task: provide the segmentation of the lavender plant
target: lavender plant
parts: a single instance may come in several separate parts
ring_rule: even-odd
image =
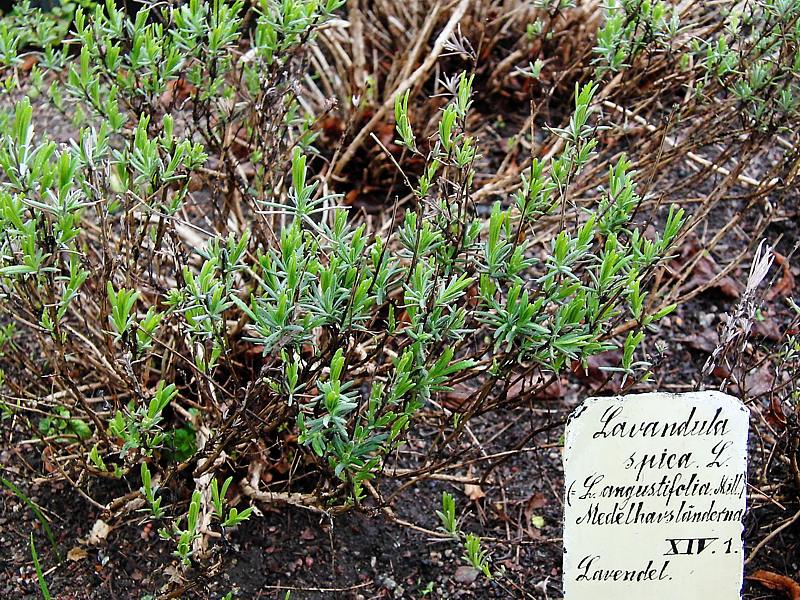
[[[595,83],[575,87],[570,120],[552,130],[561,148],[551,159],[533,160],[513,194],[497,198],[486,217],[480,215],[473,196],[481,144],[469,128],[476,79],[467,71],[447,79],[448,98],[431,139],[417,139],[407,93],[398,95],[394,106],[398,146],[424,164],[419,174],[400,172],[414,199],[388,230],[374,231],[347,209],[321,170],[315,140],[328,107],[312,105],[301,96],[306,56],[317,32],[343,4],[342,0],[221,1],[154,5],[130,18],[109,2],[75,10],[73,32],[29,32],[38,61],[29,74],[32,96],[15,101],[13,116],[4,120],[0,142],[0,306],[3,322],[4,408],[35,433],[44,418],[74,424],[40,440],[57,458],[61,476],[92,492],[88,479],[107,478],[131,483],[139,503],[105,497],[94,501],[120,516],[142,507],[186,568],[205,560],[205,537],[247,521],[253,508],[228,507],[236,489],[252,502],[289,502],[333,512],[381,502],[377,487],[391,454],[403,443],[423,409],[436,411],[456,438],[472,416],[512,406],[503,393],[513,378],[537,374],[542,382],[524,391],[532,396],[552,378],[613,347],[623,347],[622,372],[640,378],[649,366],[642,345],[646,330],[673,309],[649,310],[647,280],[681,230],[684,211],[672,208],[660,233],[646,236],[633,219],[640,202],[635,173],[624,155],[610,169],[607,185],[578,221],[563,221],[543,252],[530,241],[570,203],[575,178],[593,161],[598,147]],[[260,489],[265,447],[288,448],[305,477],[277,479],[268,490]],[[55,143],[37,122],[35,104],[46,101],[75,120],[80,130],[69,143]],[[478,390],[452,420],[438,402],[443,394],[464,383]],[[487,557],[475,538],[466,538],[468,562],[489,575]],[[17,77],[11,50],[0,54],[6,79]],[[176,439],[192,434],[195,442],[176,452]],[[453,508],[444,507],[449,532],[454,532]]]

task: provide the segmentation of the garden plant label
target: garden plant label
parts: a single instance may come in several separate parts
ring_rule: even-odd
[[[737,399],[717,391],[680,394],[652,393],[619,397],[587,399],[572,415],[567,426],[564,452],[565,488],[564,557],[564,591],[566,600],[597,600],[631,598],[654,600],[739,600],[742,584],[743,562],[742,522],[746,506],[746,483],[748,411]]]

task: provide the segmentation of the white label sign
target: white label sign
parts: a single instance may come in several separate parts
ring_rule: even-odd
[[[565,485],[564,560],[564,600],[622,600],[638,598],[652,600],[739,600],[742,585],[743,565],[742,519],[745,515],[748,411],[736,398],[712,391],[681,394],[650,393],[623,397],[587,399],[572,415],[566,429],[564,453]]]

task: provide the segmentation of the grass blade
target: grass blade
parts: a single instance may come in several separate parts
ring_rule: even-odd
[[[40,565],[35,547],[33,534],[31,531],[30,538],[30,548],[35,568],[40,589],[44,600],[52,600]]]

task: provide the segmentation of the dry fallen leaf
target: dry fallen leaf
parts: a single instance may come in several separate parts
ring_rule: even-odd
[[[53,452],[51,446],[46,446],[42,452],[42,461],[43,467],[46,472],[51,474],[55,472],[57,468],[53,465],[52,456]]]
[[[507,389],[507,397],[509,401],[514,401],[530,393],[530,390],[537,390],[533,397],[540,400],[554,399],[558,399],[563,396],[563,392],[560,379],[550,382],[549,376],[546,380],[539,375],[520,378],[515,374],[510,377],[511,384]],[[545,387],[541,387],[549,382],[551,383]]]
[[[545,524],[543,517],[538,515],[535,511],[547,505],[549,500],[541,493],[535,493],[526,501],[523,513],[524,513],[526,524],[524,529],[532,539],[541,539],[542,535],[540,530]]]
[[[783,334],[781,325],[772,317],[767,309],[762,309],[760,316],[753,324],[753,333],[765,339],[776,342],[781,341]]]
[[[712,327],[702,327],[691,335],[676,338],[676,341],[686,344],[690,348],[704,352],[709,354],[713,353],[719,343],[719,335]]]
[[[763,364],[757,369],[747,374],[746,383],[746,392],[749,397],[757,397],[768,393],[773,387],[775,380],[775,376],[769,364]]]
[[[774,284],[770,286],[765,295],[766,300],[772,300],[778,296],[785,297],[791,296],[795,283],[794,276],[791,270],[791,266],[787,258],[776,252],[774,254],[776,264],[780,265],[783,271],[781,276]]]
[[[714,282],[710,287],[717,290],[729,298],[738,298],[740,294],[740,287],[736,280],[728,275],[715,279],[722,270],[713,257],[698,244],[694,242],[685,245],[679,258],[674,259],[669,265],[676,274],[682,274],[686,266],[698,253],[702,253],[698,259],[688,280],[684,282],[681,291],[688,292]]]
[[[104,542],[111,530],[110,526],[106,522],[99,518],[93,525],[87,540],[87,543],[91,545],[98,545]]]
[[[783,409],[782,402],[775,394],[770,394],[769,407],[764,414],[766,422],[774,427],[779,428],[785,427],[788,421],[787,417]]]
[[[464,493],[470,500],[475,501],[485,497],[486,495],[482,488],[478,485],[466,483],[464,486]]]
[[[174,103],[181,104],[190,98],[196,91],[196,87],[190,84],[184,79],[170,80],[165,90],[162,94],[160,100],[164,107],[168,107]]]
[[[476,390],[464,385],[456,385],[455,387],[444,394],[442,400],[443,406],[452,411],[458,411],[466,404],[468,404],[469,400],[474,398],[478,390]]]
[[[525,502],[525,506],[524,513],[527,519],[529,520],[534,511],[547,505],[548,503],[548,499],[541,492],[537,492],[529,497]]]
[[[790,600],[800,600],[800,584],[793,580],[792,578],[764,570],[758,570],[748,577],[749,580],[755,581],[772,590],[782,591]]]
[[[24,58],[17,68],[22,72],[28,73],[39,61],[39,56],[31,52],[27,57]]]
[[[578,361],[573,362],[572,367],[573,373],[580,379],[590,385],[602,385],[597,391],[604,390],[608,392],[615,393],[620,392],[620,377],[616,376],[614,372],[606,370],[607,367],[618,367],[622,360],[622,352],[618,350],[610,350],[597,355],[590,356],[587,360],[586,368]]]
[[[88,554],[83,548],[79,547],[74,547],[67,552],[67,558],[68,560],[76,562],[87,558]]]

